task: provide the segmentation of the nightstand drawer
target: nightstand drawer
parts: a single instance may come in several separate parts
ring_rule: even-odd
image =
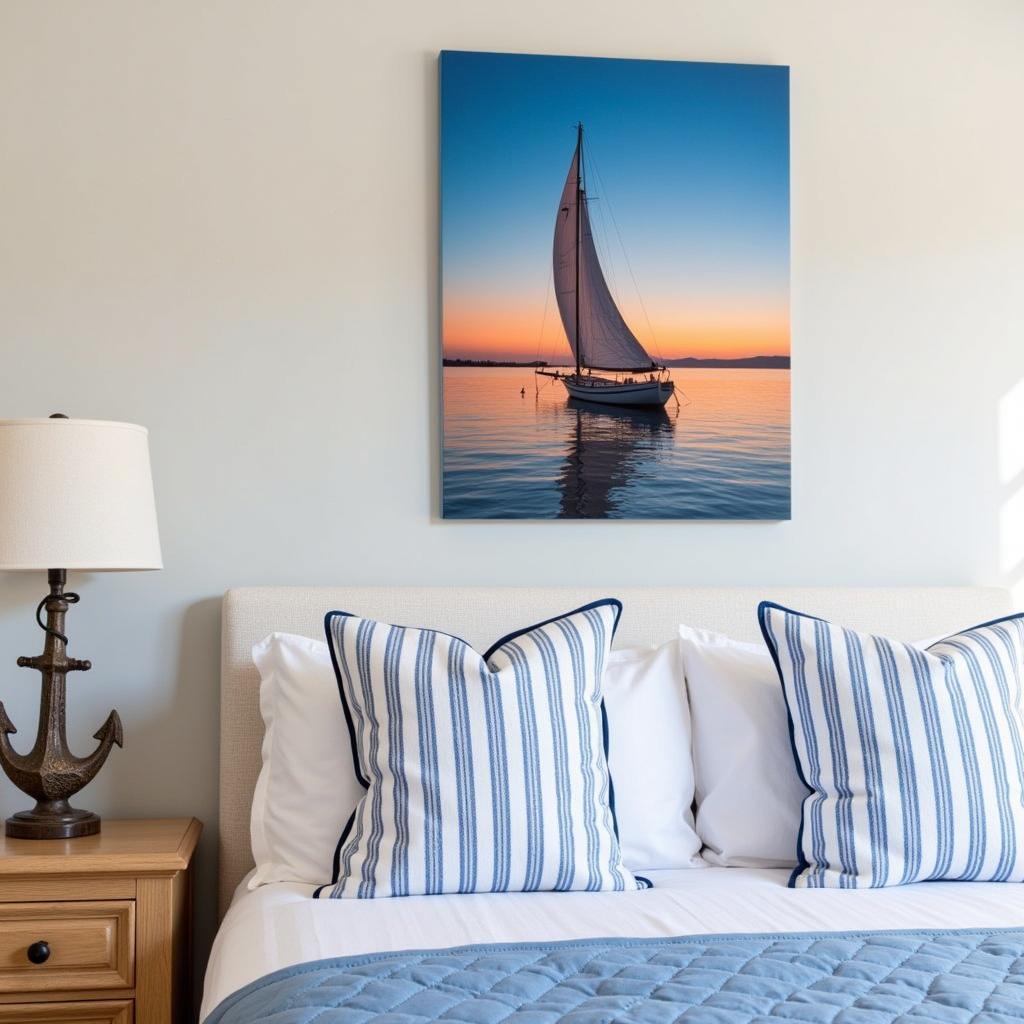
[[[56,903],[13,903],[0,906],[0,992],[54,992],[81,989],[130,988],[134,982],[134,903],[130,901],[84,901]],[[63,1020],[59,1016],[43,1020]]]
[[[104,1001],[52,1003],[15,1004],[0,1004],[0,1024],[133,1024],[133,1005],[130,1000]]]

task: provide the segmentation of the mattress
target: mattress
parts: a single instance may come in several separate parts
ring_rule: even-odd
[[[1024,885],[941,882],[878,890],[794,890],[786,887],[788,870],[712,868],[648,873],[655,888],[638,892],[486,894],[438,896],[372,900],[312,900],[312,887],[278,882],[247,893],[241,885],[217,935],[207,970],[201,1018],[205,1019],[224,999],[254,981],[283,968],[326,959],[413,950],[439,950],[484,944],[544,943],[611,938],[654,939],[688,936],[845,933],[882,930],[1000,929],[1024,927]]]

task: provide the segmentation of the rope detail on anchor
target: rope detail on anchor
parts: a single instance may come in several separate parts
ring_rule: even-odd
[[[47,626],[42,619],[42,613],[47,603],[53,595],[49,595],[43,599],[39,603],[36,610],[36,621],[38,626],[44,633],[57,639],[67,645],[68,639],[66,635]],[[62,595],[63,599],[70,604],[79,603],[80,597],[77,593],[67,592]]]

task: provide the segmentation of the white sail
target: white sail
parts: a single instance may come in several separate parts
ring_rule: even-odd
[[[626,324],[610,293],[599,262],[584,196],[579,218],[579,238],[580,266],[579,270],[580,364],[585,367],[604,370],[639,370],[651,368],[654,362]],[[556,220],[553,249],[554,286],[562,322],[575,358],[576,355],[576,280],[578,171],[580,151],[577,146],[564,187]]]

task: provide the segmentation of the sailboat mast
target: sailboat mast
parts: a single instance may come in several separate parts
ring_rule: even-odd
[[[583,152],[583,125],[581,121],[577,125],[578,132],[577,151],[577,193],[575,229],[575,340],[576,374],[578,378],[581,371],[580,320],[580,259],[581,211],[583,199],[582,174]]]

